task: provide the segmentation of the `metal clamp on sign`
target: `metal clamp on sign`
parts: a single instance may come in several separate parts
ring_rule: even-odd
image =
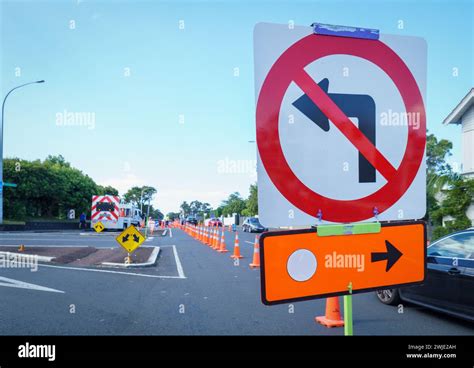
[[[313,33],[319,35],[324,35],[344,37],[357,38],[372,40],[379,40],[379,29],[373,29],[356,27],[336,25],[323,24],[319,23],[314,23],[310,25],[313,27]]]
[[[374,233],[380,233],[381,229],[381,222],[369,222],[367,223],[352,223],[344,224],[324,225],[320,225],[316,226],[318,236],[326,236],[349,235],[365,234]]]

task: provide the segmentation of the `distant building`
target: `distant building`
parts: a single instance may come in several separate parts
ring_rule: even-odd
[[[474,178],[474,87],[469,92],[445,119],[442,124],[454,124],[461,125],[462,135],[462,153],[461,174],[469,178]],[[467,210],[466,214],[474,226],[474,201]],[[444,221],[449,219],[443,219]]]
[[[470,178],[474,178],[474,87],[460,102],[446,118],[443,122],[443,125],[452,124],[462,125],[462,157],[461,170],[462,174]]]

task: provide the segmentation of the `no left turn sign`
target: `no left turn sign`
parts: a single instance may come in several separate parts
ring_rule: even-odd
[[[426,137],[426,115],[424,105],[426,46],[422,39],[412,37],[382,36],[380,40],[371,40],[313,34],[310,27],[289,28],[285,25],[257,24],[254,34],[257,102],[256,113],[258,153],[259,211],[262,224],[269,226],[286,226],[315,224],[318,212],[326,222],[352,222],[368,220],[376,214],[380,220],[395,220],[421,218],[425,212],[425,174],[424,157]]]

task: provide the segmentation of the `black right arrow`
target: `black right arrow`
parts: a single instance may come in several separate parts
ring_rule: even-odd
[[[371,262],[376,262],[380,261],[387,260],[386,268],[386,272],[388,272],[403,254],[396,248],[387,240],[385,241],[387,252],[375,252],[371,253]]]
[[[138,236],[135,234],[133,234],[134,242],[138,243],[140,239],[139,236]]]
[[[129,234],[126,235],[122,237],[122,242],[127,242],[129,237]]]

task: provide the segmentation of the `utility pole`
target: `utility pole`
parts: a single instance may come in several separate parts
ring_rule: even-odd
[[[8,97],[13,91],[31,84],[45,83],[44,79],[32,82],[26,83],[13,88],[7,93],[3,101],[2,106],[2,113],[1,126],[0,133],[1,131],[0,142],[0,224],[4,223],[3,222],[3,185],[4,187],[3,178],[3,147],[4,133],[3,135],[4,129],[4,116],[5,104]]]

